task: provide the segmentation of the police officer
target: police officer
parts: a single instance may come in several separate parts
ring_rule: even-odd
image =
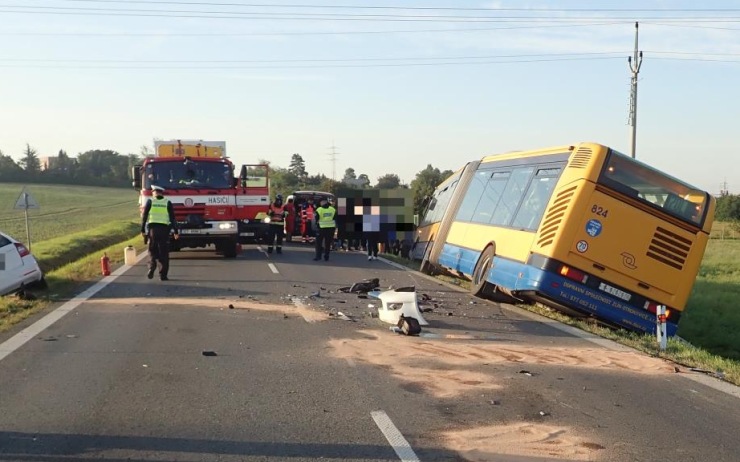
[[[273,251],[273,242],[276,241],[276,254],[282,254],[282,244],[284,232],[285,218],[288,212],[283,202],[283,196],[278,193],[275,198],[274,202],[269,205],[268,212],[269,222],[267,240],[268,238],[268,244],[267,251],[270,255]]]
[[[147,278],[152,279],[159,262],[160,267],[159,276],[162,281],[168,280],[169,260],[169,234],[171,229],[174,233],[174,238],[178,239],[179,235],[176,225],[176,220],[172,203],[164,197],[164,188],[152,184],[153,197],[146,202],[142,215],[141,232],[144,239],[148,244],[149,261]]]
[[[329,205],[326,198],[322,198],[320,202],[320,207],[316,209],[316,222],[318,229],[318,236],[316,239],[316,252],[314,261],[319,261],[323,252],[324,261],[328,261],[334,235],[336,228],[336,210],[333,206]]]

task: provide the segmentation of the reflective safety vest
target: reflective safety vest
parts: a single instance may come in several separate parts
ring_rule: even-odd
[[[302,211],[302,218],[308,221],[313,221],[314,215],[314,209],[312,205],[306,204],[308,205],[305,205]]]
[[[168,206],[169,200],[163,197],[161,198],[152,197],[151,202],[151,207],[149,211],[148,218],[148,223],[154,224],[158,224],[169,225],[170,221],[168,210]]]
[[[270,224],[282,225],[284,222],[284,218],[285,206],[276,207],[275,205],[271,204],[269,208],[268,212],[270,216]]]
[[[321,206],[316,211],[318,215],[318,224],[319,228],[335,228],[336,226],[335,218],[336,210],[335,208],[331,206],[325,207]]]

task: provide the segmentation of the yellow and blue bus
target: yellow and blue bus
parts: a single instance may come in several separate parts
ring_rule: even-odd
[[[593,142],[576,145],[494,155],[466,164],[437,187],[427,206],[417,231],[414,256],[422,261],[422,269],[427,272],[439,270],[471,280],[471,292],[477,295],[503,294],[527,301],[536,301],[567,312],[594,317],[606,323],[636,331],[655,332],[657,306],[666,305],[668,335],[674,335],[703,257],[714,215],[715,199],[710,194],[605,146]]]

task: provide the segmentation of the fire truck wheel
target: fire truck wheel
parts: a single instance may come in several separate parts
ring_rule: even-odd
[[[223,249],[223,254],[225,258],[235,258],[237,255],[237,248],[238,244],[236,239],[235,239],[224,244]]]

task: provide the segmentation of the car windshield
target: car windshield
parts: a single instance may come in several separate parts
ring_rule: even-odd
[[[233,171],[229,164],[222,162],[190,161],[185,162],[157,162],[149,163],[146,167],[145,183],[144,187],[148,189],[153,185],[161,186],[167,189],[192,189],[211,188],[220,189],[233,187]]]

